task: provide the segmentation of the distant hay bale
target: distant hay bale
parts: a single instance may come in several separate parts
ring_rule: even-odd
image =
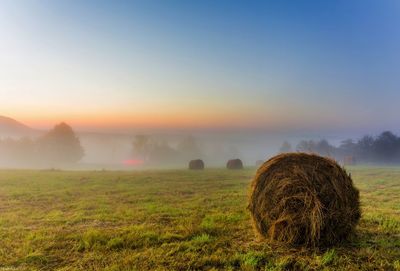
[[[192,170],[203,170],[204,168],[204,163],[201,159],[197,159],[195,160],[191,160],[189,163],[189,169]]]
[[[232,159],[228,161],[226,166],[228,170],[229,169],[243,169],[243,164],[241,160],[239,159]]]
[[[359,192],[353,185],[351,177],[335,161],[312,154],[298,153],[286,153],[275,156],[263,164],[258,170],[252,182],[248,209],[250,210],[255,228],[262,238],[274,243],[295,246],[318,247],[327,247],[346,239],[353,233],[361,215],[359,204]]]

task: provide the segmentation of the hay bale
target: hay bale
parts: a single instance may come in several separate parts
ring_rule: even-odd
[[[296,246],[317,247],[327,247],[346,239],[353,233],[361,215],[359,204],[359,192],[353,185],[351,177],[333,160],[315,155],[302,153],[284,153],[276,156],[265,162],[258,170],[251,186],[251,191],[248,209],[250,210],[255,228],[261,237],[274,243]]]
[[[201,159],[197,159],[195,160],[191,160],[189,163],[189,169],[192,170],[203,170],[204,168],[204,163]]]
[[[228,161],[226,166],[228,170],[229,169],[243,169],[243,164],[241,160],[239,159],[232,159]]]

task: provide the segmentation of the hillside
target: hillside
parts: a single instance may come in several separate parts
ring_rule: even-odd
[[[22,123],[19,122],[11,118],[4,116],[0,116],[0,137],[25,137],[25,136],[29,137],[36,136],[40,134],[40,131],[31,128]]]

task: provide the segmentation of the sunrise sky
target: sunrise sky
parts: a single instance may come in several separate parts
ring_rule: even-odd
[[[121,130],[136,127],[152,129],[246,129],[278,131],[348,131],[359,133],[387,130],[400,131],[398,116],[400,112],[400,2],[396,0],[314,1],[186,1],[168,0],[150,1],[2,0],[0,6],[0,113],[36,127],[51,127],[55,122],[66,121],[81,129]]]

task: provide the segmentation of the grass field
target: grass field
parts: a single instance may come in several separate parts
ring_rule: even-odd
[[[400,270],[400,168],[376,168],[356,167],[350,169],[356,186],[360,189],[363,215],[357,231],[358,236],[349,243],[323,251],[290,250],[281,248],[274,248],[256,240],[246,208],[248,187],[255,170],[230,171],[223,169],[210,169],[203,171],[174,170],[129,172],[96,171],[88,172],[46,171],[0,171],[0,270],[306,270]]]

